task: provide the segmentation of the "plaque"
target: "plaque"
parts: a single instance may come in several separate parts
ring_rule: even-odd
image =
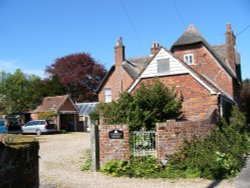
[[[123,131],[115,129],[115,130],[110,131],[109,134],[109,138],[112,139],[123,139],[124,137]]]

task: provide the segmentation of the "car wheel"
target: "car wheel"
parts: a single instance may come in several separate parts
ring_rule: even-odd
[[[41,130],[37,129],[39,130],[36,130],[36,133],[38,136],[41,135],[42,131],[41,133]]]

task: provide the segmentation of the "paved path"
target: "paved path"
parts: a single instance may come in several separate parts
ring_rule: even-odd
[[[250,188],[250,155],[249,155],[247,160],[246,165],[239,174],[236,179],[236,188]]]
[[[46,135],[39,136],[40,145],[40,149],[39,153],[40,157],[40,188],[150,188],[154,187],[161,188],[215,188],[234,188],[234,181],[226,180],[220,182],[200,179],[179,180],[157,179],[145,179],[121,177],[118,178],[106,176],[99,172],[95,173],[87,171],[85,172],[80,171],[80,167],[84,160],[85,153],[90,147],[90,140],[89,133],[68,133],[70,134]]]

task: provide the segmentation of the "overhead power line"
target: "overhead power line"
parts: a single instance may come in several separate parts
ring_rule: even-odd
[[[235,35],[238,36],[244,32],[248,29],[250,28],[250,24],[248,25],[244,28],[237,34]]]
[[[121,3],[128,19],[131,26],[138,42],[140,46],[142,51],[143,51],[144,55],[146,55],[143,45],[138,34],[131,18],[127,9],[123,0],[121,0]]]
[[[183,26],[185,29],[186,25],[185,22],[179,10],[175,0],[173,0],[173,3],[176,11]]]

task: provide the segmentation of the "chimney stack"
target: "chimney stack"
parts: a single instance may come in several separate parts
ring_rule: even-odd
[[[159,51],[160,47],[160,46],[158,42],[152,42],[152,46],[150,50],[151,50],[151,56],[153,56]]]
[[[236,38],[234,34],[234,33],[231,28],[231,24],[227,24],[227,29],[225,34],[226,44],[226,60],[230,66],[235,72],[236,70],[236,65],[235,48],[235,42]]]
[[[125,47],[123,45],[122,41],[122,37],[118,37],[120,38],[118,39],[115,47],[114,46],[115,56],[115,66],[117,67],[122,66],[122,64],[125,59]]]

